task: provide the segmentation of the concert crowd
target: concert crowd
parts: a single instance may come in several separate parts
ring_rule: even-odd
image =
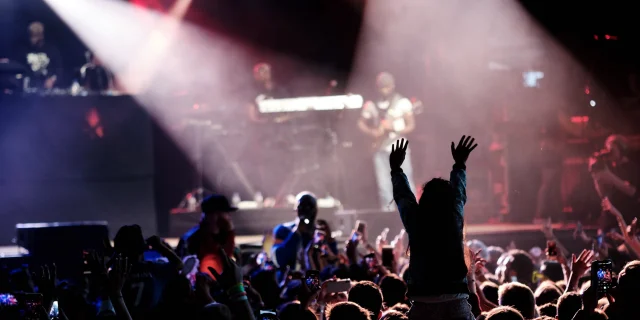
[[[465,238],[464,208],[466,201],[466,161],[476,146],[473,138],[463,136],[457,144],[451,143],[453,163],[449,181],[437,177],[424,184],[421,197],[415,198],[402,167],[407,153],[408,141],[400,140],[393,144],[388,161],[394,201],[405,229],[395,237],[386,231],[374,238],[367,237],[366,221],[358,221],[346,243],[338,243],[329,224],[319,217],[316,198],[310,193],[298,194],[295,219],[274,227],[273,234],[265,235],[262,253],[245,255],[236,247],[233,220],[234,209],[223,195],[211,195],[201,203],[202,217],[200,223],[183,236],[175,249],[155,235],[146,239],[138,225],[121,227],[112,242],[106,241],[104,250],[85,252],[85,274],[80,279],[58,279],[58,268],[54,263],[28,266],[13,270],[3,267],[0,282],[2,295],[0,319],[275,319],[288,320],[311,319],[346,320],[459,319],[615,319],[640,319],[640,312],[636,305],[640,298],[640,245],[636,219],[628,225],[623,215],[606,196],[603,202],[603,213],[616,221],[618,229],[591,240],[582,230],[576,230],[575,240],[588,248],[580,252],[568,252],[565,245],[556,238],[550,223],[542,229],[549,241],[543,253],[525,248],[487,246],[480,241]],[[152,260],[147,254],[151,251],[157,254]]]

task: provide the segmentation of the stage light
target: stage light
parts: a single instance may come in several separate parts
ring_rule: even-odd
[[[606,36],[605,34],[605,39],[608,40],[612,37],[611,36],[607,34]]]
[[[594,100],[590,100],[590,103],[589,103],[591,107],[595,107],[596,105],[596,101]]]
[[[593,36],[595,40],[599,40],[599,39],[598,35],[595,35]]]
[[[585,93],[585,94],[589,95],[590,94],[590,90],[589,86],[586,86],[584,91]]]
[[[587,116],[574,116],[570,119],[572,123],[576,123],[577,124],[581,123],[585,123],[589,122],[589,117]]]

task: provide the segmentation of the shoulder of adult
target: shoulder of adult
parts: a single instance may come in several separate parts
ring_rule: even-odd
[[[400,110],[406,112],[412,112],[413,108],[413,104],[412,103],[408,98],[402,97],[396,103],[396,107]]]

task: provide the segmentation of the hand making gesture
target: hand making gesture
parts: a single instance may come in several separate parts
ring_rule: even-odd
[[[474,144],[475,139],[470,136],[462,136],[457,146],[455,146],[455,142],[451,142],[451,152],[454,160],[456,164],[464,165],[466,162],[470,154],[479,144]]]
[[[408,145],[409,141],[404,139],[395,141],[397,142],[392,145],[392,149],[391,153],[389,157],[390,166],[392,170],[396,169],[400,169],[401,166],[404,161],[406,156],[406,152]]]

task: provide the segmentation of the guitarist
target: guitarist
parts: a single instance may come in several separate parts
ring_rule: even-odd
[[[368,101],[364,104],[358,126],[363,132],[375,138],[374,149],[374,165],[378,187],[381,209],[386,210],[393,210],[393,191],[391,182],[388,178],[388,161],[393,142],[404,137],[415,129],[415,121],[412,102],[395,91],[395,81],[393,76],[386,72],[381,72],[376,79],[376,85],[380,95],[378,101]],[[412,180],[412,169],[409,152],[407,152],[407,158],[402,166],[403,171],[407,175],[411,188],[415,191],[415,187]]]

